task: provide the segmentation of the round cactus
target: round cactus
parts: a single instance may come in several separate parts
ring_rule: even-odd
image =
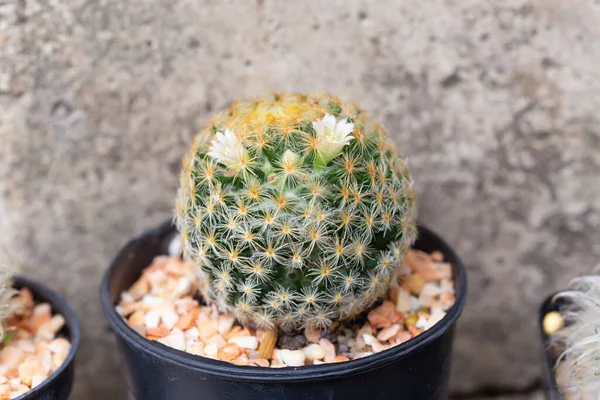
[[[564,311],[565,327],[554,334],[553,338],[564,345],[565,349],[557,363],[557,379],[560,388],[566,398],[581,399],[597,399],[600,392],[600,339],[599,335],[600,329],[600,275],[590,275],[580,277],[572,281],[570,290],[559,293],[558,297],[565,298],[568,305]]]
[[[183,166],[176,215],[186,254],[199,265],[206,283],[204,295],[222,310],[232,310],[241,323],[252,322],[262,327],[278,327],[288,331],[306,326],[326,327],[334,320],[346,319],[363,311],[383,296],[416,233],[414,193],[407,165],[393,149],[383,128],[359,108],[329,95],[274,95],[238,102],[214,118],[207,129],[196,137]]]

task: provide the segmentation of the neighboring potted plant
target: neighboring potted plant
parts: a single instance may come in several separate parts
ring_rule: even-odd
[[[274,95],[236,103],[212,120],[205,132],[198,134],[183,165],[176,214],[177,229],[168,222],[127,244],[105,275],[101,289],[101,303],[126,361],[130,392],[137,398],[192,399],[200,395],[213,399],[245,398],[303,399],[379,398],[446,399],[454,323],[462,311],[466,293],[465,269],[453,250],[434,233],[417,225],[413,185],[406,162],[394,150],[383,128],[358,107],[328,95]],[[178,256],[183,248],[184,258],[159,256],[167,254]]]
[[[12,273],[14,266],[10,266],[9,258],[2,252],[0,263],[0,316],[2,323],[0,327],[2,340],[0,346],[0,399],[38,400],[47,399],[66,400],[71,390],[74,372],[74,359],[80,340],[79,322],[65,300],[41,284],[19,276],[13,278]]]
[[[580,277],[572,281],[570,290],[559,293],[549,298],[544,304],[541,311],[543,318],[541,323],[544,347],[544,367],[549,399],[561,399],[596,400],[600,391],[600,276],[595,275]]]

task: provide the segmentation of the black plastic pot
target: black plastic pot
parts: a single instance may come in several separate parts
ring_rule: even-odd
[[[543,319],[546,314],[553,311],[560,311],[566,304],[566,299],[561,297],[555,298],[556,294],[555,294],[548,297],[541,305],[539,313],[539,329],[542,346],[542,372],[544,385],[546,393],[546,398],[549,400],[560,400],[561,398],[555,376],[556,351],[553,351],[550,338],[544,331],[543,326]]]
[[[81,335],[80,326],[77,316],[64,299],[43,285],[34,281],[21,277],[15,277],[14,282],[14,287],[18,289],[25,287],[29,289],[32,293],[36,302],[46,302],[50,304],[52,308],[52,314],[57,313],[62,315],[66,321],[65,325],[58,335],[69,339],[71,343],[71,349],[64,363],[47,379],[43,383],[16,399],[18,400],[66,400],[70,394],[73,382],[75,363],[75,356],[79,346]]]
[[[453,272],[456,283],[456,302],[441,322],[414,339],[385,351],[361,359],[332,364],[274,369],[258,367],[237,366],[229,363],[188,354],[145,339],[128,326],[125,320],[113,309],[121,292],[129,288],[140,275],[141,270],[149,265],[155,256],[167,253],[167,247],[177,233],[170,223],[165,223],[127,244],[105,274],[100,293],[103,310],[117,336],[117,344],[124,360],[125,374],[131,398],[139,400],[237,399],[252,400],[275,399],[297,400],[378,399],[447,399],[454,327],[464,305],[466,294],[466,278],[464,266],[453,250],[434,233],[423,227],[419,228],[420,237],[415,247],[428,252],[440,250],[453,265]]]

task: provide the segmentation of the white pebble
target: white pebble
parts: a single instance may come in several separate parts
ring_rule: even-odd
[[[180,297],[186,295],[191,290],[192,286],[190,279],[184,276],[179,279],[176,287],[173,294],[176,297]]]
[[[121,306],[119,305],[115,307],[115,311],[120,315],[123,316],[124,314],[124,308]]]
[[[373,335],[367,334],[363,334],[363,338],[366,345],[372,345],[375,340],[376,342],[376,338]]]
[[[166,311],[161,317],[162,322],[167,329],[172,330],[175,326],[179,320],[179,318],[178,314],[173,311]]]
[[[181,239],[180,235],[178,234],[173,237],[168,246],[168,254],[171,256],[180,256],[182,252]]]
[[[147,329],[157,328],[159,326],[160,320],[160,315],[155,311],[150,311],[145,314],[144,319],[144,324]]]
[[[253,350],[257,348],[259,343],[258,344],[258,339],[254,336],[234,336],[229,339],[229,343],[233,343],[237,345],[238,347],[247,349],[251,349]]]
[[[53,359],[52,355],[50,351],[46,351],[39,355],[38,356],[42,365],[44,369],[48,374],[52,371],[53,365]]]
[[[413,296],[410,297],[411,304],[411,308],[412,310],[416,310],[420,308],[420,306],[421,306],[418,298]]]
[[[272,359],[281,361],[280,354],[283,350],[275,348],[272,353]]]
[[[418,329],[424,329],[427,325],[427,320],[424,316],[420,316],[416,323],[415,327]]]
[[[378,341],[374,341],[376,342],[373,342],[372,347],[374,352],[378,352],[389,349],[390,345],[386,344],[383,344]]]
[[[425,283],[425,284],[421,293],[421,295],[432,297],[440,295],[442,292],[440,286],[435,283],[429,282]]]
[[[430,317],[427,322],[426,326],[423,328],[426,330],[430,329],[432,327],[437,323],[443,319],[446,314],[447,313],[441,310],[435,310],[437,311],[433,311]]]
[[[325,360],[326,362],[330,362],[334,360],[336,356],[335,346],[327,339],[323,338],[322,337],[319,341],[319,345],[324,349],[325,353]]]
[[[65,323],[65,320],[63,316],[59,314],[55,314],[50,320],[46,322],[38,329],[37,333],[37,337],[47,340],[51,340],[54,339],[55,335],[61,330]]]
[[[207,357],[215,358],[217,357],[218,349],[217,345],[213,343],[206,345],[204,349],[204,352]]]
[[[30,340],[21,340],[17,341],[17,347],[18,347],[26,353],[35,353],[36,349],[36,347],[32,341]]]
[[[279,353],[280,360],[285,364],[289,366],[305,366],[305,353],[301,350],[281,350]]]
[[[396,306],[396,310],[400,312],[407,313],[412,310],[412,306],[410,293],[402,288],[399,288],[397,297]]]
[[[174,328],[168,336],[164,337],[165,338],[158,339],[159,342],[167,346],[183,351],[187,348],[186,343],[185,337],[183,333],[179,328]]]
[[[233,325],[234,321],[234,318],[229,316],[223,316],[225,317],[220,317],[218,323],[218,332],[222,335],[226,335],[229,331]]]
[[[45,376],[39,375],[35,375],[32,377],[32,381],[31,388],[34,388],[42,383],[43,383],[46,378]]]
[[[121,297],[122,302],[128,303],[132,303],[136,301],[135,300],[134,296],[133,296],[127,292],[122,292],[120,297]]]
[[[303,348],[304,356],[305,354],[306,359],[313,361],[318,360],[322,360],[325,356],[325,352],[323,348],[317,344],[311,344]]]
[[[448,280],[442,280],[440,285],[440,289],[442,293],[444,293],[448,292],[454,294],[454,287],[452,281]]]
[[[9,399],[15,399],[19,397],[25,393],[27,393],[24,391],[14,391],[9,393]]]
[[[377,336],[377,339],[383,342],[387,341],[387,340],[396,335],[396,334],[400,329],[400,325],[396,324],[394,324],[390,326],[390,327],[382,329]]]
[[[196,326],[188,329],[184,332],[186,339],[190,339],[197,340],[199,336],[199,332]]]
[[[142,300],[143,304],[144,304],[150,307],[157,307],[164,303],[164,299],[160,297],[152,295],[145,295]]]

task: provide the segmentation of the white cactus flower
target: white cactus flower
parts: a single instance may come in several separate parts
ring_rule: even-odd
[[[232,130],[226,129],[224,133],[220,132],[216,132],[216,138],[210,142],[208,155],[229,168],[235,172],[243,172],[247,170],[250,163],[250,159],[248,153],[239,139]]]
[[[348,121],[348,119],[337,121],[335,117],[330,114],[326,114],[322,119],[312,123],[314,129],[317,135],[318,144],[317,147],[317,155],[316,164],[322,166],[326,165],[341,152],[342,149],[355,137],[351,135],[354,128],[354,124]]]

